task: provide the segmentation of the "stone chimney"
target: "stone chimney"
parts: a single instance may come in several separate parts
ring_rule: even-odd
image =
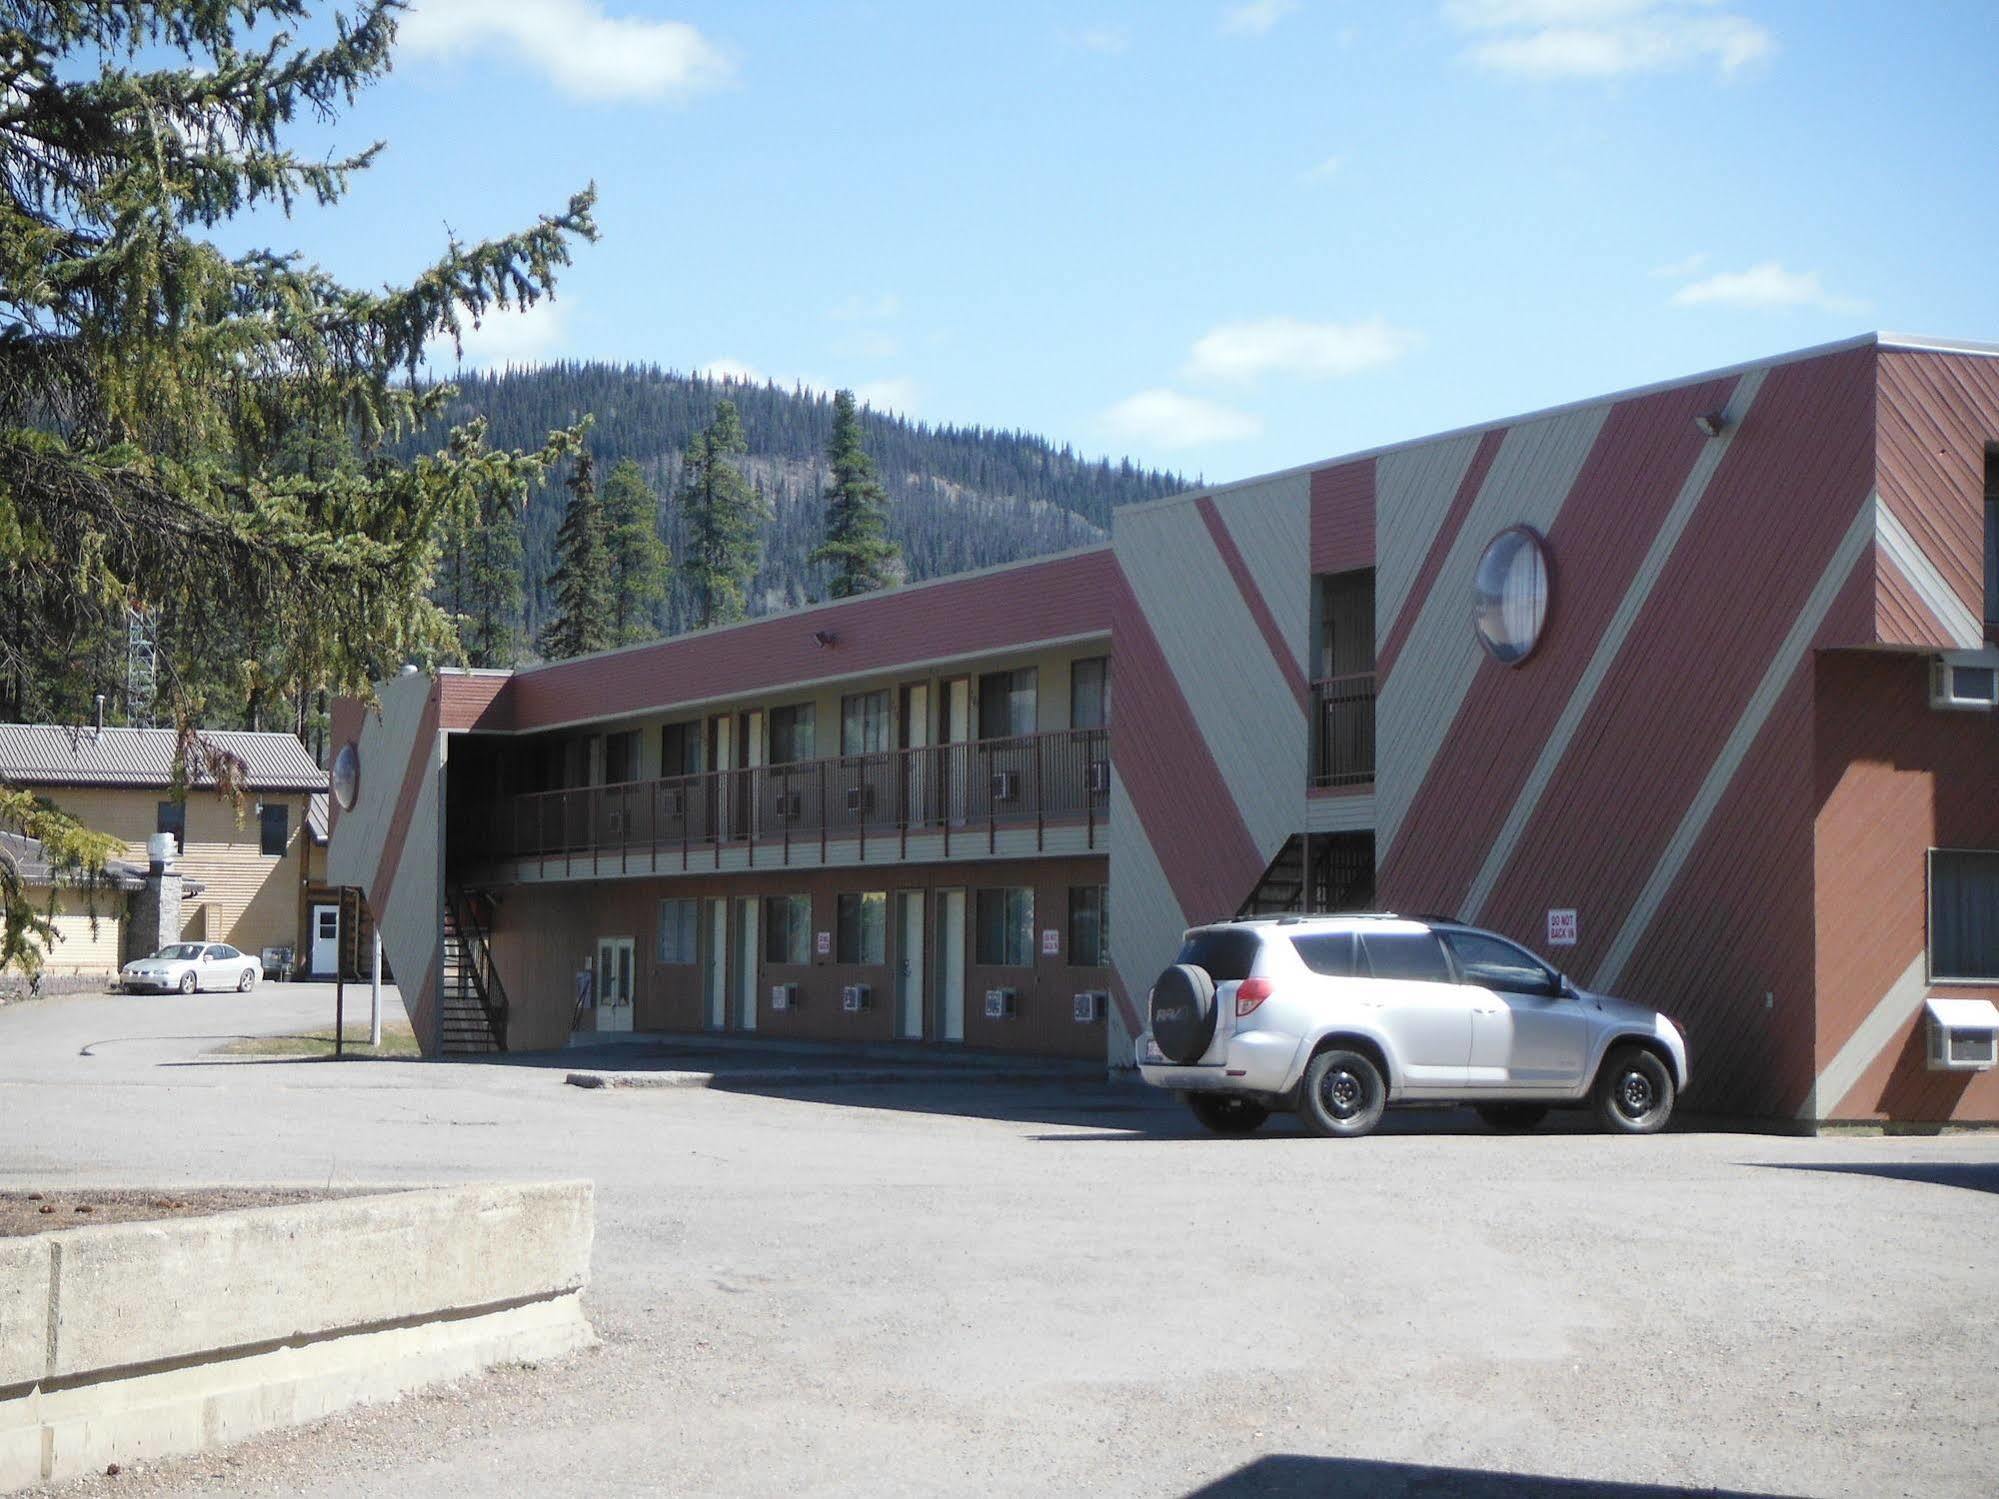
[[[180,939],[183,878],[173,866],[177,851],[173,833],[157,833],[148,839],[148,866],[142,888],[132,895],[126,924],[125,961],[146,957]]]

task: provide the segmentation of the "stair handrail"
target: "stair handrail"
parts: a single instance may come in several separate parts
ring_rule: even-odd
[[[449,899],[450,909],[466,959],[466,969],[498,1050],[507,1051],[507,1021],[509,1004],[491,952],[489,933],[477,919],[476,906],[468,891],[452,890]]]

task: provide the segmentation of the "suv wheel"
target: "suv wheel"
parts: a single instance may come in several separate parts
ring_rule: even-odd
[[[1255,1132],[1269,1117],[1269,1109],[1239,1095],[1211,1093],[1190,1093],[1187,1098],[1189,1108],[1199,1122],[1214,1134],[1233,1137],[1246,1136]]]
[[[1484,1123],[1492,1129],[1504,1132],[1525,1131],[1533,1128],[1544,1120],[1549,1111],[1545,1105],[1521,1103],[1489,1103],[1476,1105],[1476,1111]]]
[[[1605,1059],[1596,1086],[1596,1110],[1602,1126],[1613,1133],[1654,1134],[1664,1127],[1674,1107],[1676,1091],[1671,1072],[1655,1053],[1641,1047],[1625,1046],[1612,1051]]]
[[[1363,1053],[1337,1048],[1319,1052],[1308,1065],[1300,1089],[1298,1112],[1307,1130],[1324,1137],[1352,1138],[1367,1135],[1376,1126],[1386,1105],[1386,1085],[1378,1066]]]

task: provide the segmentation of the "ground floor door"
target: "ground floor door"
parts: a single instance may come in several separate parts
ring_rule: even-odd
[[[961,1042],[964,1038],[965,1002],[967,893],[961,888],[937,891],[937,985],[940,1038],[946,1041]]]
[[[335,975],[338,970],[340,947],[340,907],[336,904],[314,904],[310,912],[310,947],[308,955],[308,971],[314,975]]]
[[[757,1028],[759,971],[759,899],[751,897],[737,899],[736,945],[735,958],[736,1027],[744,1031],[753,1031]]]
[[[595,980],[596,1002],[596,1030],[600,1032],[629,1031],[633,1028],[633,981],[635,962],[635,941],[628,937],[598,939]]]
[[[704,1013],[704,1022],[709,1029],[719,1030],[727,1027],[727,999],[726,976],[728,946],[727,903],[724,899],[710,898],[703,901]]]
[[[897,891],[895,916],[897,1035],[906,1039],[921,1039],[924,1033],[924,935],[925,899],[923,890]]]

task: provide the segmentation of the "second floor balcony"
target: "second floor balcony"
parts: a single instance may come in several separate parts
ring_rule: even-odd
[[[514,795],[489,808],[452,807],[453,854],[491,865],[511,863],[524,874],[603,873],[830,861],[836,843],[844,856],[864,862],[904,858],[1050,851],[1049,830],[1060,828],[1062,849],[1103,847],[1110,786],[1107,733],[1088,728]]]
[[[1315,789],[1338,789],[1371,785],[1375,778],[1375,673],[1365,672],[1321,679],[1312,683],[1313,735],[1310,785]]]

